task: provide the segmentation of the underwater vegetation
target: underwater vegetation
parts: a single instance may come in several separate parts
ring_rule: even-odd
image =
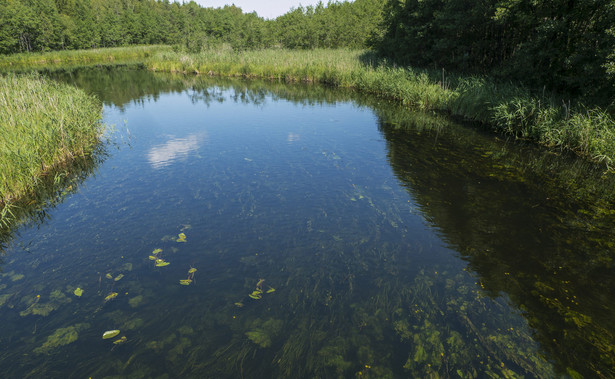
[[[282,147],[266,142],[266,153],[259,158],[252,151],[213,144],[195,154],[195,162],[188,159],[143,184],[142,194],[126,183],[125,192],[108,191],[108,203],[118,208],[103,222],[92,219],[93,213],[80,214],[77,201],[68,202],[67,221],[58,218],[38,231],[27,231],[33,240],[22,245],[30,251],[10,250],[0,280],[1,339],[16,342],[0,351],[0,362],[14,362],[2,370],[17,377],[46,377],[70,369],[73,376],[151,378],[167,373],[180,377],[289,377],[308,378],[505,377],[612,376],[612,327],[609,227],[611,221],[609,179],[589,179],[605,170],[571,165],[577,161],[472,133],[437,115],[415,114],[385,102],[367,116],[379,122],[380,133],[354,134],[360,122],[352,119],[352,132],[335,122],[289,135],[281,126]],[[354,114],[375,103],[345,92],[337,95],[327,88],[221,81],[218,88],[206,90],[208,79],[188,77],[190,102],[199,109],[232,103],[257,105],[258,111],[285,99],[302,99],[292,113],[304,107],[317,116],[310,104],[337,109],[342,101],[355,100]],[[382,143],[356,152],[341,141],[317,139],[334,129],[353,144],[365,137]],[[284,149],[308,160],[282,161],[275,154]],[[159,180],[171,174],[181,179],[181,187],[164,187],[174,180]],[[157,79],[151,94],[161,94],[163,79]],[[91,192],[82,200],[89,209],[96,197]],[[45,353],[29,354],[47,343]],[[118,331],[103,341],[103,331]],[[148,111],[147,101],[133,104]],[[169,76],[169,88],[176,88],[176,80]],[[207,125],[214,140],[216,126]],[[121,166],[112,175],[121,176]]]

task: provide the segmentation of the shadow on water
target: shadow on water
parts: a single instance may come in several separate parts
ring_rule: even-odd
[[[0,226],[0,252],[4,253],[9,247],[18,230],[23,226],[32,227],[39,227],[52,217],[51,213],[55,207],[63,202],[66,197],[77,192],[81,184],[95,173],[97,168],[108,156],[107,143],[101,142],[90,155],[76,158],[54,171],[48,172],[31,194],[16,202],[8,205],[11,212],[4,217]],[[27,251],[27,246],[20,247]]]
[[[555,363],[557,371],[574,376],[579,373],[586,377],[611,377],[615,375],[615,313],[612,306],[615,302],[615,281],[613,274],[615,207],[615,179],[612,174],[605,175],[600,168],[573,158],[564,157],[531,146],[499,143],[492,137],[481,137],[480,133],[442,122],[446,131],[421,133],[425,123],[422,118],[414,122],[407,116],[382,115],[380,129],[386,137],[391,165],[399,179],[417,201],[429,222],[437,228],[443,239],[467,261],[469,269],[477,274],[483,289],[493,298],[505,293],[516,308],[522,311],[547,357]]]
[[[207,178],[191,185],[189,172],[175,167],[187,190],[180,201],[165,197],[161,204],[156,201],[158,188],[150,187],[143,191],[161,216],[139,209],[136,214],[121,213],[130,220],[157,216],[156,224],[165,224],[165,203],[191,214],[190,204],[208,205],[178,231],[188,235],[188,244],[138,225],[126,235],[109,232],[134,225],[117,219],[117,229],[101,223],[95,239],[106,242],[82,244],[77,237],[50,243],[79,252],[59,269],[45,267],[57,257],[41,255],[33,258],[44,273],[25,282],[17,272],[6,276],[0,295],[0,311],[6,326],[18,335],[0,335],[3,340],[20,341],[20,347],[0,350],[0,361],[14,362],[7,372],[27,377],[65,371],[69,365],[73,376],[108,376],[153,377],[165,372],[192,377],[490,377],[615,376],[612,260],[615,188],[612,177],[581,161],[517,143],[509,143],[433,114],[419,113],[373,98],[319,86],[160,74],[139,70],[96,67],[78,71],[56,72],[50,76],[77,85],[123,111],[131,102],[142,105],[167,93],[186,93],[193,103],[209,106],[226,102],[260,105],[283,99],[308,106],[352,102],[360,108],[373,109],[386,144],[387,161],[402,189],[362,175],[363,187],[345,179],[357,168],[340,156],[352,154],[339,145],[337,154],[322,150],[305,162],[288,162],[290,179],[277,176],[286,166],[262,163],[259,173],[231,169],[228,156],[218,152],[203,160]],[[104,153],[48,188],[23,217],[41,226],[50,217],[48,212],[92,174],[104,157]],[[146,257],[159,246],[179,270],[171,286]],[[93,343],[111,324],[128,334],[128,343],[114,346]],[[186,288],[176,283],[190,266],[178,268],[180,258],[199,263],[196,283]],[[421,217],[464,262],[450,258],[450,250],[425,236],[413,219]],[[139,201],[127,184],[125,192],[109,193],[111,197],[125,195]],[[295,193],[293,180],[300,182],[308,200]],[[78,299],[72,294],[78,284],[86,289],[86,295]],[[315,182],[323,172],[333,172],[326,182]],[[56,351],[76,359],[70,365]],[[118,299],[105,301],[111,292]]]

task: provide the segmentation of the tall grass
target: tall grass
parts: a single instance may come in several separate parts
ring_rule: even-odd
[[[49,80],[35,74],[25,75],[8,74],[0,77],[0,209],[3,216],[10,216],[10,204],[16,200],[32,191],[47,173],[77,156],[89,155],[98,142],[102,127],[100,123],[102,108],[100,101],[76,88]]]
[[[167,46],[155,45],[149,46],[137,46],[83,50],[68,50],[40,53],[23,53],[8,55],[0,55],[0,71],[18,70],[23,71],[29,69],[49,68],[55,65],[79,65],[120,62],[133,61],[140,61],[158,52],[171,49]]]
[[[526,88],[510,83],[503,83],[484,77],[461,77],[438,72],[391,65],[366,51],[341,49],[333,50],[293,50],[273,49],[237,52],[228,47],[215,50],[207,50],[197,54],[190,54],[168,50],[157,52],[144,61],[150,70],[228,76],[253,77],[280,80],[288,82],[318,82],[334,86],[352,88],[360,91],[395,100],[416,109],[441,111],[486,125],[499,132],[534,141],[549,146],[571,151],[611,167],[615,161],[615,121],[611,115],[598,108],[587,108],[580,104],[572,105],[554,96],[536,95]]]
[[[598,108],[590,108],[548,95],[534,93],[528,89],[511,83],[498,82],[487,77],[463,77],[437,71],[420,70],[407,67],[397,67],[377,57],[372,52],[361,50],[337,49],[296,50],[272,49],[248,51],[235,51],[227,45],[193,54],[184,53],[166,46],[132,46],[134,47],[59,52],[39,54],[22,54],[0,57],[0,68],[63,66],[76,63],[117,62],[126,59],[142,61],[150,70],[221,76],[259,78],[289,82],[318,82],[337,87],[349,88],[398,101],[414,109],[440,111],[484,124],[498,132],[533,141],[552,147],[569,150],[612,167],[615,160],[615,121],[611,114]]]

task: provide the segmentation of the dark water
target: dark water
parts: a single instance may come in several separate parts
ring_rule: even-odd
[[[419,114],[376,100],[320,87],[206,79],[102,68],[54,75],[98,95],[105,103],[105,122],[116,125],[102,154],[48,195],[48,206],[32,211],[33,222],[12,232],[3,259],[0,283],[0,364],[4,377],[131,377],[267,378],[272,377],[578,377],[615,376],[615,305],[613,177],[583,162],[478,132],[436,115]],[[119,330],[117,337],[102,339],[104,331]]]

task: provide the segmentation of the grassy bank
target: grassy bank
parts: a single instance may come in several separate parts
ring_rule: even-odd
[[[548,146],[569,150],[595,161],[604,163],[610,168],[615,161],[615,122],[612,116],[600,109],[574,105],[554,96],[533,94],[529,89],[507,83],[496,82],[487,78],[453,76],[447,73],[396,67],[378,59],[369,52],[358,50],[322,50],[294,51],[276,49],[240,52],[222,49],[194,54],[189,54],[167,51],[155,53],[145,61],[147,67],[156,71],[180,72],[227,76],[241,76],[274,79],[288,82],[303,81],[326,83],[330,85],[350,88],[395,100],[412,107],[427,110],[442,111],[487,125],[496,131],[521,138],[529,139]]]
[[[79,156],[87,156],[98,142],[102,127],[100,122],[102,107],[98,100],[78,89],[49,80],[34,74],[23,76],[11,74],[0,77],[0,209],[3,222],[10,211],[9,207],[12,202],[31,192],[47,173]]]
[[[274,49],[238,52],[225,47],[196,54],[187,54],[162,46],[133,47],[35,54],[21,54],[0,58],[0,68],[38,65],[42,68],[59,67],[77,62],[117,62],[130,57],[144,62],[149,69],[157,71],[260,78],[290,82],[317,82],[339,87],[351,88],[363,92],[398,101],[416,109],[440,111],[469,120],[479,122],[498,132],[533,141],[547,146],[571,151],[612,168],[615,163],[615,121],[612,115],[603,110],[572,103],[544,92],[535,93],[526,88],[509,83],[498,82],[486,77],[461,77],[438,71],[419,70],[391,65],[365,50],[294,50]]]
[[[166,46],[152,45],[154,46],[137,46],[113,48],[108,48],[84,50],[69,50],[40,53],[24,53],[9,55],[0,55],[0,71],[22,70],[45,68],[49,68],[55,65],[68,66],[120,62],[140,61],[158,52],[170,50],[170,47]]]

